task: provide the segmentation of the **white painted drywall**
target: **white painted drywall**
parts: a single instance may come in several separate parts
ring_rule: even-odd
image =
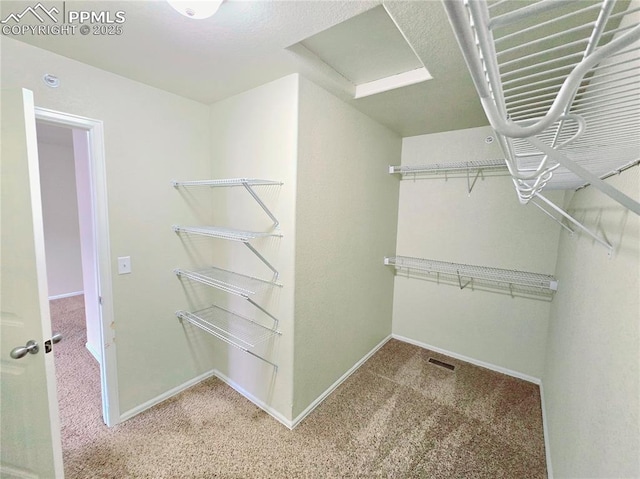
[[[391,332],[393,274],[383,266],[383,257],[394,252],[398,209],[398,184],[387,172],[388,165],[400,161],[401,137],[302,77],[300,84],[296,227],[295,337],[294,417],[299,414]]]
[[[547,425],[554,478],[640,478],[640,320],[640,218],[604,195],[592,186],[568,195],[567,210],[587,226],[604,234],[615,247],[615,254],[609,259],[606,249],[584,234],[576,233],[572,236],[562,233],[558,255],[557,274],[561,287],[552,305],[547,343],[546,363],[543,378]],[[605,181],[640,201],[640,168],[635,167]]]
[[[209,177],[211,173],[209,149],[209,107],[83,64],[9,38],[2,38],[2,87],[26,87],[34,92],[36,106],[43,107],[104,121],[113,298],[115,321],[113,325],[116,337],[120,410],[125,413],[212,368],[210,358],[193,358],[190,339],[173,312],[188,307],[181,286],[171,271],[178,265],[190,266],[196,263],[196,258],[187,254],[180,239],[172,232],[171,225],[180,222],[192,223],[211,212],[184,200],[171,185],[172,179]],[[117,275],[117,256],[131,256],[133,272],[127,275]],[[48,88],[41,79],[46,72],[60,77],[61,85],[56,89]]]
[[[400,181],[397,255],[549,274],[554,274],[558,238],[561,227],[531,205],[523,206],[518,203],[510,177],[490,177],[478,180],[471,194],[467,194],[467,178],[463,176],[456,178],[407,179]],[[399,275],[395,277],[394,296],[393,333],[435,347],[539,379],[542,375],[550,302],[543,300],[509,296],[509,292],[498,293],[435,283]],[[485,138],[493,133],[489,126],[407,138],[403,138],[402,165],[415,165],[504,158],[496,142],[487,145]],[[550,198],[558,200],[563,196],[551,193]]]
[[[38,145],[42,198],[48,285],[50,297],[54,298],[83,292],[82,261],[80,251],[80,237],[76,190],[74,155],[70,129],[57,129],[60,138],[54,142],[44,140],[39,136]]]
[[[259,186],[254,189],[281,223],[277,231],[283,237],[260,239],[250,242],[260,253],[277,268],[283,288],[269,287],[253,299],[278,319],[277,327],[282,336],[255,349],[256,353],[277,364],[278,370],[256,358],[216,340],[206,341],[202,345],[215,352],[216,369],[231,382],[258,400],[275,414],[286,421],[292,420],[291,403],[293,383],[294,302],[296,230],[296,176],[298,121],[298,75],[291,75],[211,105],[211,169],[213,178],[254,178],[281,181],[283,186]],[[213,225],[262,232],[274,231],[273,223],[247,191],[243,187],[235,188],[220,188],[205,192],[206,198],[199,198],[213,207]],[[240,273],[270,280],[274,275],[243,243],[212,239],[207,242],[213,253],[213,264]],[[246,301],[221,292],[216,294],[214,299],[217,304],[257,321],[268,327],[273,327],[273,320]]]
[[[563,232],[560,239],[557,268],[557,275],[564,284],[551,308],[543,391],[552,468],[555,478],[640,478],[640,218],[591,186],[572,194],[567,194],[566,209],[594,231],[604,236],[616,248],[612,258],[608,258],[606,249],[578,231],[572,238]],[[636,166],[605,181],[640,202],[640,169]],[[608,74],[608,64],[637,58],[638,41],[622,56],[618,55],[599,64],[599,74]],[[620,27],[625,28],[640,21],[639,0],[629,4],[631,13],[622,18]],[[610,79],[616,80],[621,76],[614,73]]]
[[[81,245],[82,269],[87,342],[86,346],[99,363],[101,359],[100,334],[100,312],[98,278],[98,263],[96,239],[94,233],[96,229],[94,221],[91,169],[91,163],[88,134],[85,130],[72,130],[73,149],[75,161],[75,175],[77,195],[77,204]]]

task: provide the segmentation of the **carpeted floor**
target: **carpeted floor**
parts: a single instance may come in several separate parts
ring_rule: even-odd
[[[394,340],[390,341],[331,395],[292,432],[219,380],[212,378],[114,428],[106,428],[101,419],[98,365],[84,347],[82,297],[52,301],[52,322],[66,337],[55,350],[59,390],[66,479],[85,478],[450,478],[546,478],[545,456],[539,394],[537,386]],[[453,372],[428,362],[430,357],[455,365]]]

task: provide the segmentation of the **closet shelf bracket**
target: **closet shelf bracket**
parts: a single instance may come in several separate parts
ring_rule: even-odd
[[[410,274],[414,273],[426,275],[435,275],[438,280],[443,276],[447,276],[459,285],[461,290],[476,280],[503,286],[507,286],[512,293],[515,288],[530,294],[541,294],[547,296],[554,294],[558,287],[558,281],[551,275],[465,264],[402,256],[384,257],[384,264],[392,266],[398,271],[403,270]],[[470,279],[465,283],[461,282],[463,277]]]
[[[247,353],[271,365],[277,370],[278,366],[264,357],[256,353],[252,349],[271,338],[281,335],[280,331],[268,328],[250,319],[218,306],[213,305],[200,311],[191,312],[180,310],[175,313],[179,321],[186,321],[212,335],[218,339]]]
[[[197,271],[190,271],[178,268],[174,270],[175,274],[180,278],[186,278],[243,298],[278,323],[278,319],[265,309],[259,304],[253,300],[252,296],[272,286],[281,287],[284,285],[275,281],[269,281],[241,274],[220,268],[213,267]]]
[[[562,220],[555,217],[552,213],[548,212],[545,208],[534,200],[538,199],[565,218],[582,231],[584,232],[608,250],[608,255],[611,259],[614,249],[613,245],[596,233],[592,231],[555,204],[540,193],[536,193],[532,203],[562,226],[572,234],[575,232],[571,228],[564,224]]]
[[[458,279],[459,286],[461,290],[465,288],[467,286],[472,283],[473,279],[472,276],[463,286],[462,281],[462,280],[459,269],[458,271],[457,269],[456,271]]]
[[[276,281],[280,275],[275,267],[259,252],[250,244],[251,240],[270,237],[282,237],[283,235],[279,233],[256,232],[237,230],[226,228],[210,226],[198,226],[198,227],[173,225],[173,230],[177,233],[191,234],[233,241],[241,242],[257,256],[270,270],[274,272]]]
[[[270,180],[247,178],[236,178],[232,179],[205,180],[183,181],[173,181],[172,185],[177,188],[182,187],[232,187],[243,186],[273,222],[275,228],[279,228],[279,221],[258,195],[252,187],[259,186],[282,186],[283,182]]]

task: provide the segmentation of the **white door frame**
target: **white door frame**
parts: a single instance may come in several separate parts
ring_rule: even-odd
[[[112,283],[108,217],[106,170],[103,127],[102,121],[87,118],[38,107],[35,107],[36,120],[51,124],[87,131],[88,135],[92,209],[94,217],[94,247],[97,259],[98,279],[98,288],[100,300],[100,355],[102,359],[100,366],[103,420],[108,426],[112,426],[121,422],[118,395],[115,332],[113,327],[114,319],[112,293]]]

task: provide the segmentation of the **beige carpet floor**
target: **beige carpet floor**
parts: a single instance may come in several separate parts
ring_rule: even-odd
[[[55,350],[62,428],[65,471],[67,479],[86,478],[488,478],[522,479],[546,477],[545,458],[539,391],[537,386],[394,340],[390,341],[346,381],[294,430],[289,430],[219,380],[209,379],[122,424],[110,429],[103,425],[101,418],[98,364],[85,349],[82,296],[53,301],[51,305],[54,328],[66,336]],[[430,357],[455,365],[454,372],[428,362]]]

